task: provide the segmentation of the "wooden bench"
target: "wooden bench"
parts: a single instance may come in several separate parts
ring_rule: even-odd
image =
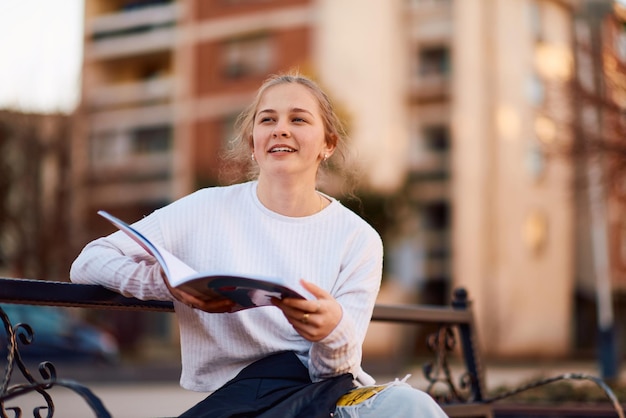
[[[423,389],[437,400],[450,417],[493,417],[493,402],[530,388],[562,379],[590,379],[602,387],[610,398],[619,417],[625,418],[620,405],[610,388],[599,379],[588,376],[569,374],[539,381],[493,398],[487,398],[485,391],[485,375],[482,367],[472,307],[466,291],[462,288],[455,291],[450,306],[398,305],[376,304],[372,320],[416,325],[435,324],[437,330],[428,337],[428,345],[432,352],[432,358],[424,366],[424,376],[429,384]],[[0,303],[107,309],[173,312],[172,302],[144,301],[133,298],[128,298],[99,286],[47,281],[7,278],[0,278]],[[47,362],[40,369],[41,379],[34,378],[19,357],[18,334],[31,334],[37,330],[12,325],[2,309],[0,313],[9,341],[9,351],[0,393],[0,416],[6,416],[5,402],[27,393],[38,392],[46,403],[42,407],[50,418],[54,413],[54,404],[48,390],[55,386],[62,386],[71,389],[82,397],[92,409],[96,417],[110,417],[110,413],[98,397],[85,386],[75,381],[58,378],[54,365]],[[453,354],[460,354],[464,369],[454,377],[448,361]],[[15,366],[19,368],[28,383],[11,384],[11,379]],[[19,338],[23,344],[29,343],[29,338]],[[21,416],[21,411],[12,410],[16,416]],[[32,414],[37,417],[40,412],[36,410]]]

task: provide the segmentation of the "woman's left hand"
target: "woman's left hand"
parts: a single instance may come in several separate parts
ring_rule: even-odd
[[[343,312],[341,305],[336,301],[332,295],[313,283],[301,280],[302,286],[308,291],[316,297],[312,300],[307,300],[292,298],[288,298],[281,300],[277,299],[273,299],[273,304],[282,310],[286,318],[298,333],[306,339],[313,342],[319,341],[328,336],[341,320]]]

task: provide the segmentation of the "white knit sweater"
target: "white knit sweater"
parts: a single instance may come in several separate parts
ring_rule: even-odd
[[[311,297],[299,284],[300,278],[313,282],[331,293],[342,306],[344,315],[337,327],[323,340],[312,344],[296,333],[278,308],[271,306],[255,308],[228,314],[212,314],[192,309],[175,301],[181,336],[182,370],[180,385],[187,389],[206,392],[215,390],[232,378],[247,365],[269,354],[289,350],[294,351],[308,368],[313,381],[347,372],[366,385],[374,381],[361,370],[361,347],[373,309],[382,274],[382,245],[380,237],[371,226],[336,200],[320,212],[311,216],[295,218],[283,216],[267,209],[258,201],[255,181],[232,186],[202,189],[152,213],[134,225],[153,241],[170,251],[198,271],[214,271],[253,276],[281,277],[290,286],[304,295]],[[158,265],[142,248],[120,231],[87,244],[72,266],[70,274],[72,282],[99,284],[126,295],[146,300],[174,300],[161,279]]]

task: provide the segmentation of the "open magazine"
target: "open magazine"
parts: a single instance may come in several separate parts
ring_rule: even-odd
[[[231,311],[232,312],[255,307],[271,305],[271,297],[281,299],[290,297],[304,299],[302,295],[286,286],[280,279],[264,277],[255,278],[212,272],[198,272],[193,269],[167,250],[152,242],[137,230],[131,226],[103,210],[97,212],[119,229],[125,233],[155,258],[160,265],[171,286],[178,288],[196,296],[210,294],[219,295],[229,298],[237,304]]]

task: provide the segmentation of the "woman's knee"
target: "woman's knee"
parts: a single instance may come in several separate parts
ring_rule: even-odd
[[[405,383],[396,384],[392,383],[382,391],[371,398],[357,405],[340,408],[338,408],[336,416],[343,417],[378,417],[383,416],[397,418],[411,418],[415,417],[434,418],[447,418],[447,416],[441,408],[434,400],[431,396],[424,392],[416,389]]]
[[[387,396],[381,398],[381,405],[383,410],[388,408],[392,410],[400,406],[400,408],[414,413],[419,412],[419,415],[412,415],[412,416],[435,417],[445,417],[445,414],[440,407],[430,395],[422,391],[416,389],[406,384],[400,385],[393,385],[386,389]]]

